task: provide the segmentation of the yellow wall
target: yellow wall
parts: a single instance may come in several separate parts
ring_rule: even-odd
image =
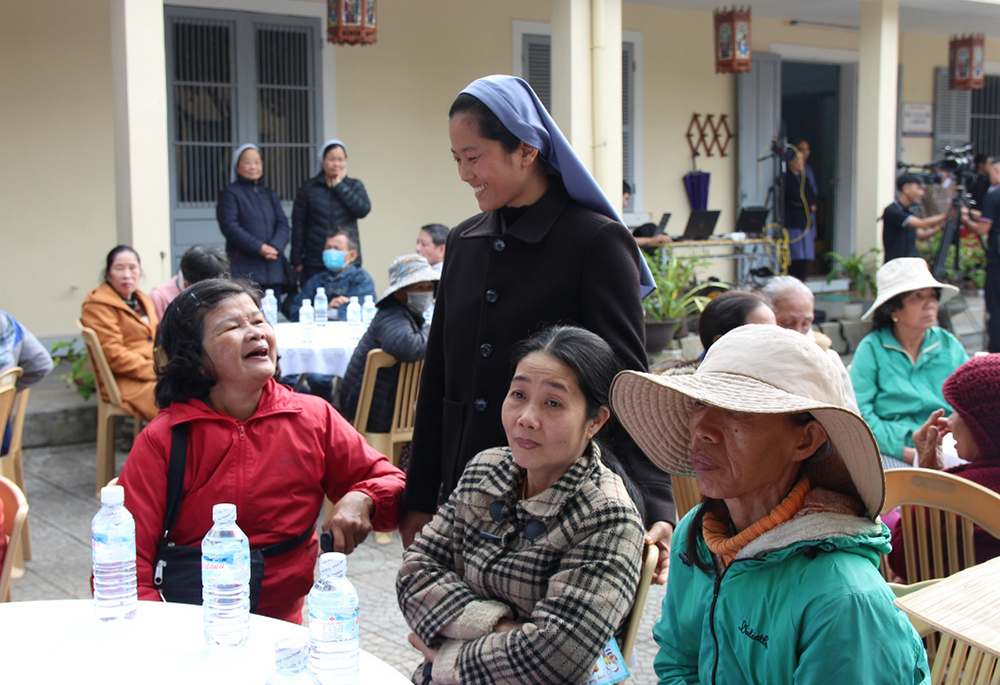
[[[2,103],[0,190],[3,201],[0,282],[0,307],[10,312],[38,336],[72,334],[84,295],[98,284],[104,258],[116,239],[115,212],[112,82],[109,3],[105,0],[6,2],[0,26],[0,97]]]

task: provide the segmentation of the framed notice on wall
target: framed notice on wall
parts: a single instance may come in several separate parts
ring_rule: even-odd
[[[909,137],[933,137],[933,105],[928,103],[902,103],[902,135]]]

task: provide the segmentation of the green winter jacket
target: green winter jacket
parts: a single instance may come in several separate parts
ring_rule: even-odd
[[[906,616],[893,605],[893,594],[878,572],[879,552],[889,552],[890,532],[880,523],[844,514],[818,513],[793,519],[754,539],[718,578],[690,564],[685,552],[696,507],[678,525],[673,538],[668,585],[661,617],[654,627],[654,637],[660,648],[653,664],[661,684],[775,685],[806,684],[899,685],[930,683],[925,649]],[[698,556],[710,565],[712,558],[698,530]]]
[[[969,357],[960,342],[946,330],[935,326],[927,331],[916,363],[912,361],[888,328],[873,331],[862,339],[852,359],[850,374],[861,415],[872,429],[882,453],[900,459],[905,446],[913,447],[912,433],[923,424],[934,410],[944,408],[949,415],[951,410],[942,393],[943,382]]]

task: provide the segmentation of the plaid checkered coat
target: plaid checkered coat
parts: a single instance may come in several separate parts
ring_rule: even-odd
[[[454,493],[405,553],[397,581],[398,603],[411,629],[428,645],[440,650],[433,664],[433,683],[572,683],[581,683],[602,649],[627,620],[639,580],[644,531],[641,520],[620,479],[600,462],[598,446],[593,445],[554,486],[527,501],[518,499],[525,472],[515,462],[509,448],[495,448],[481,452],[469,463]],[[525,624],[518,630],[493,634],[492,628],[504,616]],[[525,537],[539,527],[525,528],[532,519],[545,525],[538,538]]]

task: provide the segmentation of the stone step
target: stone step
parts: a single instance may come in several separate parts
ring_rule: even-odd
[[[47,377],[31,389],[25,422],[23,443],[26,448],[80,443],[95,440],[97,421],[97,402],[95,396],[85,401],[74,388],[68,387],[66,381],[59,377],[69,372],[66,363],[61,361]]]

